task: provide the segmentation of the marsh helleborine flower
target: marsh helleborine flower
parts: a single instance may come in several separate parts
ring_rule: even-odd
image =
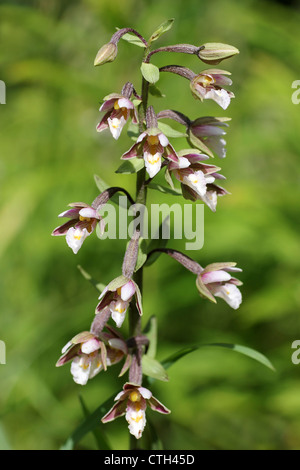
[[[120,94],[113,93],[104,98],[104,102],[99,110],[106,112],[104,116],[100,122],[97,126],[97,131],[100,132],[105,129],[109,128],[112,135],[116,140],[118,139],[126,122],[131,118],[133,123],[137,123],[138,121],[137,112],[134,105],[131,100],[127,97]]]
[[[168,160],[177,162],[178,158],[174,149],[169,142],[168,138],[157,128],[150,128],[140,134],[136,142],[121,158],[124,159],[129,159],[137,157],[144,158],[146,170],[151,179],[160,171],[162,163],[162,157]]]
[[[77,254],[84,241],[95,229],[97,224],[100,223],[100,232],[103,233],[105,229],[105,223],[98,213],[96,209],[82,202],[69,203],[72,208],[59,214],[58,217],[66,217],[70,219],[69,221],[55,229],[52,233],[53,236],[60,236],[65,235],[68,246],[73,250],[74,254]]]
[[[85,385],[88,381],[90,379],[96,376],[99,372],[107,367],[117,363],[123,359],[126,349],[126,344],[121,344],[121,341],[114,343],[114,347],[111,347],[108,343],[107,347],[96,335],[90,332],[86,331],[78,334],[67,343],[62,350],[62,355],[56,363],[57,368],[71,361],[71,373],[75,382],[81,385]]]
[[[135,295],[137,308],[141,316],[142,314],[141,294],[138,285],[132,280],[124,276],[120,276],[107,285],[99,297],[100,302],[98,304],[96,308],[96,314],[100,312],[107,307],[110,309],[112,318],[115,322],[117,327],[120,328],[124,321],[129,304]]]
[[[240,291],[237,286],[242,285],[242,282],[231,276],[230,272],[241,272],[242,270],[236,267],[236,263],[228,262],[213,263],[209,265],[197,276],[196,285],[201,296],[210,300],[216,303],[215,297],[221,297],[228,305],[234,309],[237,309],[240,305],[242,301],[242,296]]]
[[[209,69],[202,72],[193,78],[190,83],[191,89],[194,96],[202,101],[205,99],[212,99],[218,104],[225,110],[229,106],[231,98],[235,95],[222,87],[232,85],[232,80],[224,75],[230,75],[230,73],[226,71],[217,69]]]
[[[115,398],[116,403],[107,414],[100,420],[104,423],[109,422],[121,416],[125,416],[128,423],[129,432],[138,439],[141,437],[146,424],[146,409],[148,405],[153,410],[163,414],[169,414],[171,410],[169,410],[153,396],[151,391],[139,385],[127,382],[123,387],[123,390]]]
[[[210,154],[209,150],[216,154],[220,158],[225,158],[226,154],[226,147],[225,149],[226,142],[223,135],[227,135],[223,127],[228,127],[227,121],[231,119],[227,118],[201,117],[191,122],[188,128],[189,136],[193,145],[199,145],[199,149]]]
[[[169,163],[167,170],[171,175],[173,174],[177,180],[181,182],[183,196],[187,199],[195,201],[198,200],[202,200],[212,211],[216,211],[217,200],[217,196],[227,194],[226,190],[215,184],[215,179],[226,179],[217,172],[221,169],[214,165],[207,164],[201,162],[208,158],[206,155],[200,154],[195,151],[192,154],[192,150],[184,150],[177,153],[179,158],[178,162],[173,162]]]

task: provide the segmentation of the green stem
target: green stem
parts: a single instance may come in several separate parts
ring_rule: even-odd
[[[146,177],[146,172],[145,167],[137,173],[136,188],[136,204],[141,204],[146,205],[147,195],[147,188],[145,183]],[[144,130],[144,121],[147,107],[148,97],[149,84],[143,77],[142,86],[142,102],[139,107],[139,131],[141,134]],[[134,336],[141,334],[141,319],[139,314],[135,305],[131,305],[129,312],[129,329],[130,335]],[[143,268],[140,268],[134,275],[133,279],[138,285],[142,295],[143,289]]]

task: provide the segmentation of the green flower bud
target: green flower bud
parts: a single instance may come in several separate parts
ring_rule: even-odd
[[[219,63],[223,60],[231,57],[239,53],[239,50],[233,46],[225,44],[219,43],[205,43],[201,48],[198,53],[198,57],[205,63],[214,65]]]
[[[111,42],[101,47],[96,56],[94,63],[95,66],[102,65],[109,62],[113,62],[115,59],[117,55],[118,49],[117,50],[117,45]]]

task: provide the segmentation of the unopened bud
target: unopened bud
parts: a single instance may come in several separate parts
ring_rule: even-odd
[[[239,53],[239,50],[233,46],[225,44],[219,43],[205,43],[200,49],[198,53],[198,57],[205,63],[214,65],[219,63],[223,60],[231,57]]]
[[[95,66],[102,65],[109,62],[113,62],[115,59],[117,55],[118,49],[117,50],[117,45],[111,42],[110,42],[101,47],[96,56],[94,63]]]

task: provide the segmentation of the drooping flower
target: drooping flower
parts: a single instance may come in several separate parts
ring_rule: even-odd
[[[163,414],[169,414],[171,410],[169,410],[153,396],[150,390],[139,385],[127,382],[123,387],[123,390],[115,398],[116,403],[107,414],[100,420],[104,423],[109,422],[121,416],[125,416],[128,423],[129,432],[138,439],[141,437],[146,424],[146,409],[148,405],[153,410]]]
[[[104,102],[98,111],[105,111],[105,114],[96,128],[99,133],[105,129],[109,128],[112,135],[116,140],[118,139],[126,122],[131,118],[133,123],[137,124],[138,120],[137,112],[133,102],[129,99],[132,93],[133,87],[129,81],[123,88],[121,94],[113,93],[105,97]]]
[[[58,215],[58,217],[65,217],[70,219],[69,221],[55,229],[52,233],[53,236],[58,236],[65,235],[68,246],[73,250],[74,254],[77,254],[84,241],[95,229],[97,224],[100,223],[100,232],[103,233],[106,225],[96,209],[82,202],[68,204],[72,208]]]
[[[117,363],[122,360],[126,352],[126,343],[120,340],[109,343],[109,339],[115,339],[111,336],[107,338],[108,342],[107,345],[94,334],[88,331],[85,331],[78,334],[67,343],[62,350],[62,355],[56,363],[57,368],[71,361],[71,373],[75,382],[81,385],[85,385],[88,381],[90,379],[94,377],[102,370],[106,370],[107,367]]]
[[[201,117],[191,122],[188,127],[189,137],[192,144],[197,146],[201,151],[213,157],[213,152],[220,158],[225,158],[226,154],[226,142],[224,138],[226,134],[225,130],[223,128],[228,126],[227,121],[230,119],[227,118]]]
[[[133,280],[122,275],[110,282],[103,291],[99,297],[100,302],[97,305],[95,313],[98,313],[107,307],[110,309],[112,318],[115,322],[118,328],[120,328],[124,321],[128,307],[134,295],[136,299],[136,306],[141,316],[142,314],[142,307],[140,290],[137,284]]]
[[[230,274],[232,272],[241,272],[242,270],[236,267],[236,263],[230,262],[219,263],[214,263],[210,264],[204,269],[201,272],[197,277],[196,284],[198,290],[201,296],[206,298],[216,303],[215,297],[221,297],[228,305],[234,309],[237,309],[240,305],[242,301],[242,296],[238,286],[242,286],[242,282],[237,279]]]
[[[208,158],[205,154],[201,154],[196,150],[183,150],[178,152],[178,162],[170,162],[167,168],[166,180],[171,184],[171,180],[169,175],[174,175],[177,180],[180,181],[182,189],[182,193],[185,198],[195,201],[198,200],[202,200],[212,211],[216,211],[217,200],[217,196],[227,194],[226,190],[215,184],[215,179],[226,179],[217,172],[221,169],[214,165],[204,163],[202,162]]]
[[[123,154],[122,159],[129,159],[137,157],[144,158],[146,170],[151,179],[160,171],[162,164],[162,158],[172,161],[177,162],[178,158],[174,149],[165,135],[157,128],[153,127],[148,129],[140,134],[136,142],[127,152]]]
[[[232,80],[224,75],[230,75],[230,73],[226,71],[217,69],[209,69],[202,72],[193,78],[190,82],[191,90],[194,96],[202,101],[205,99],[212,99],[218,104],[225,110],[229,106],[231,98],[234,98],[234,94],[231,92],[223,88],[223,86],[228,86],[232,85]]]

